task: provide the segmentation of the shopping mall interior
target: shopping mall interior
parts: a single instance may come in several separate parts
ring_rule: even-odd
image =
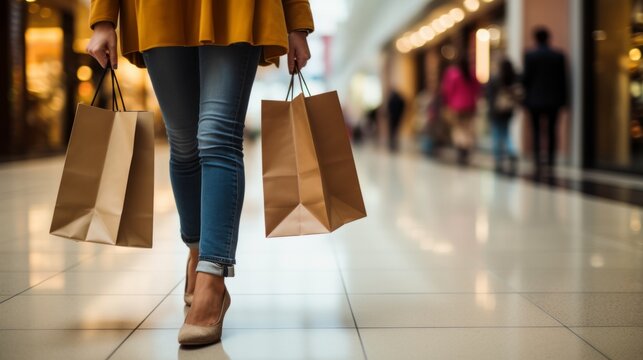
[[[109,108],[112,88],[97,86],[104,70],[86,51],[92,33],[88,19],[92,0],[5,0],[0,8],[0,131],[0,359],[642,359],[643,348],[643,0],[309,0],[316,28],[307,37],[312,58],[301,72],[311,95],[337,91],[367,216],[323,234],[267,238],[264,207],[265,153],[262,148],[262,100],[285,100],[291,81],[286,64],[259,68],[250,97],[244,132],[245,189],[234,276],[224,280],[232,298],[219,343],[201,347],[179,346],[177,336],[189,309],[184,303],[188,249],[181,240],[179,217],[169,174],[169,150],[163,116],[147,72],[121,57],[116,72],[127,109],[153,112],[154,152],[153,247],[141,248],[68,239],[50,234],[78,104],[90,104],[97,93],[97,107]],[[545,47],[561,59],[560,73],[548,79],[562,99],[553,116],[536,121],[534,99],[554,96],[533,90],[534,56]],[[473,105],[460,111],[455,105],[467,90],[458,90],[452,102],[451,74],[470,81]],[[548,34],[545,44],[536,35]],[[295,80],[295,92],[304,91]]]

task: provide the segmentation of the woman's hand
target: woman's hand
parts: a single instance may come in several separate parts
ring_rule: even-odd
[[[98,61],[103,68],[105,68],[109,62],[112,68],[116,69],[118,64],[117,41],[117,37],[114,25],[110,22],[105,21],[95,24],[93,34],[87,47],[87,52]]]
[[[293,74],[295,67],[295,62],[297,63],[297,67],[300,69],[304,68],[311,57],[306,37],[307,37],[307,33],[303,31],[294,31],[289,33],[288,40],[289,40],[288,63],[289,73]]]

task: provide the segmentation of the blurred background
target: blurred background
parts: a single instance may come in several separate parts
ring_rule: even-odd
[[[317,30],[309,37],[313,58],[304,73],[313,93],[337,89],[344,105],[347,128],[355,141],[378,145],[386,144],[390,127],[388,103],[394,88],[403,103],[399,128],[399,149],[435,156],[448,156],[451,141],[440,128],[441,118],[439,88],[445,68],[466,53],[479,82],[484,86],[494,75],[495,63],[506,56],[521,73],[525,50],[534,47],[532,32],[535,26],[545,26],[550,30],[552,46],[566,54],[569,102],[561,113],[557,128],[558,143],[555,155],[563,165],[579,169],[595,169],[643,174],[643,87],[641,49],[643,45],[643,0],[311,0]],[[0,6],[0,45],[3,55],[0,63],[0,161],[60,154],[66,147],[77,102],[89,103],[101,68],[84,51],[91,33],[88,24],[89,0],[4,0]],[[247,123],[248,136],[255,137],[260,132],[260,99],[284,98],[289,78],[285,69],[272,67],[260,69],[253,93]],[[147,74],[121,58],[119,71],[126,103],[130,109],[152,109],[159,112]],[[520,159],[531,157],[530,127],[525,125],[525,111],[515,111],[510,133]],[[484,156],[491,148],[489,121],[475,121],[476,149]],[[476,110],[477,119],[484,120],[489,106],[481,95]],[[157,118],[157,131],[161,139],[164,132],[160,114]]]
[[[91,33],[88,22],[89,0],[0,0],[0,294],[0,359],[370,359],[643,359],[643,0],[310,0],[316,29],[308,38],[313,57],[302,73],[312,93],[338,91],[368,216],[328,234],[265,239],[260,136],[261,99],[285,99],[290,77],[285,66],[259,68],[246,121],[245,161],[246,181],[236,277],[225,282],[234,298],[221,344],[196,350],[177,348],[176,337],[184,318],[185,256],[169,174],[169,153],[160,111],[147,74],[121,58],[117,72],[128,110],[154,110],[156,138],[153,250],[71,242],[48,234],[69,136],[78,103],[90,103],[103,69],[85,52]],[[555,96],[562,102],[552,105],[553,132],[540,128],[542,156],[554,136],[557,140],[553,153],[556,166],[534,167],[533,132],[533,111],[522,104]],[[515,150],[503,152],[512,167],[496,172],[498,148],[509,139]],[[544,54],[536,80],[524,58],[535,51]],[[550,46],[536,45],[534,29],[548,29]],[[109,107],[111,86],[104,86],[98,105]],[[463,137],[471,147],[461,152]],[[546,82],[550,87],[527,86]]]

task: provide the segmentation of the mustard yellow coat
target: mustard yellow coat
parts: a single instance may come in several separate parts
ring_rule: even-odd
[[[288,32],[296,30],[315,30],[308,0],[91,0],[90,13],[90,27],[101,21],[109,21],[116,25],[120,15],[120,38],[122,54],[138,67],[145,67],[141,52],[155,47],[176,46],[226,45],[234,43],[244,42],[263,47],[262,65],[278,64],[278,57],[288,52]]]

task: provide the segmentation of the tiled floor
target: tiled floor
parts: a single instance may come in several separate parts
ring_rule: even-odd
[[[167,147],[158,146],[155,212],[155,244],[153,249],[130,249],[74,242],[47,235],[63,159],[59,158],[0,165],[0,359],[478,359],[642,359],[643,346],[643,208],[587,197],[579,193],[540,186],[520,179],[497,177],[486,171],[453,167],[408,155],[390,156],[372,148],[355,150],[369,217],[326,235],[265,240],[263,230],[259,148],[255,145],[247,148],[247,188],[238,253],[237,277],[227,281],[232,297],[222,343],[197,349],[180,348],[175,340],[185,314],[182,298],[186,249],[178,239],[178,221],[167,174]]]

